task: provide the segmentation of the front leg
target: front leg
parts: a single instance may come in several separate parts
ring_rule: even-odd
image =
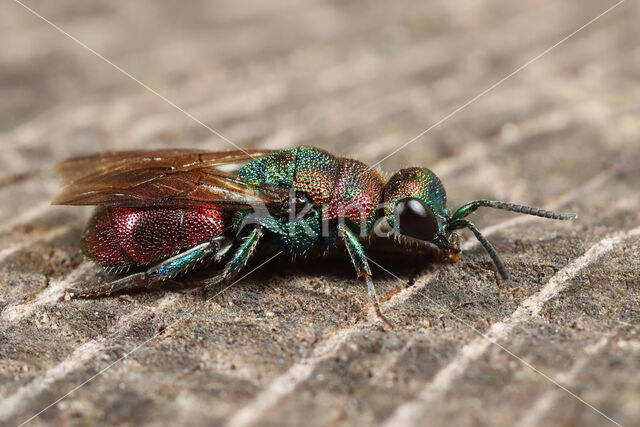
[[[382,313],[380,309],[376,292],[371,276],[372,276],[371,272],[364,249],[358,240],[356,235],[346,227],[341,226],[339,230],[351,259],[358,275],[358,278],[364,278],[368,287],[369,298],[373,306],[377,316],[386,323],[389,327],[393,329],[393,325]]]

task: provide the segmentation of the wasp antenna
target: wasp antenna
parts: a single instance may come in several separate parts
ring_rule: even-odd
[[[577,214],[573,213],[560,213],[508,202],[488,200],[483,199],[473,201],[466,204],[461,207],[453,214],[452,219],[460,219],[465,217],[472,213],[481,207],[488,207],[496,209],[505,210],[520,213],[552,219],[561,220],[568,220],[577,218]]]
[[[497,269],[502,279],[507,281],[509,278],[509,274],[503,262],[494,248],[475,226],[474,224],[464,219],[458,219],[449,226],[453,229],[467,228],[472,231],[476,238],[482,245],[490,257]]]

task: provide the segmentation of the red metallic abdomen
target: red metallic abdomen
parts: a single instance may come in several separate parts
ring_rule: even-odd
[[[162,207],[99,207],[88,225],[83,236],[82,243],[86,255],[104,266],[115,267],[137,265],[163,259],[183,249],[191,247],[207,241],[221,234],[224,228],[223,214],[219,209],[196,207]]]

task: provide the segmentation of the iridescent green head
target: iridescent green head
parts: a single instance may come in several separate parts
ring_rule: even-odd
[[[466,217],[481,207],[489,207],[548,218],[565,220],[575,218],[576,214],[563,214],[505,202],[485,200],[478,200],[466,203],[452,214],[446,205],[446,194],[441,182],[435,174],[426,168],[415,167],[401,170],[392,176],[385,186],[383,194],[384,216],[388,225],[398,234],[437,245],[441,249],[453,260],[457,261],[460,252],[458,237],[453,231],[464,228],[471,230],[488,253],[503,278],[508,278],[507,270],[496,251],[480,232]]]
[[[402,235],[425,241],[434,242],[440,236],[445,237],[450,212],[446,205],[446,192],[439,178],[431,171],[425,168],[414,167],[400,170],[391,177],[385,187],[383,197],[385,217],[389,226]]]

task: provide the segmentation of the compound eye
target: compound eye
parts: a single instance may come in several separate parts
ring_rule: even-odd
[[[395,227],[402,235],[406,235],[420,240],[431,241],[435,236],[438,231],[438,224],[432,209],[421,200],[417,198],[404,198],[395,205],[394,212],[394,221]]]

